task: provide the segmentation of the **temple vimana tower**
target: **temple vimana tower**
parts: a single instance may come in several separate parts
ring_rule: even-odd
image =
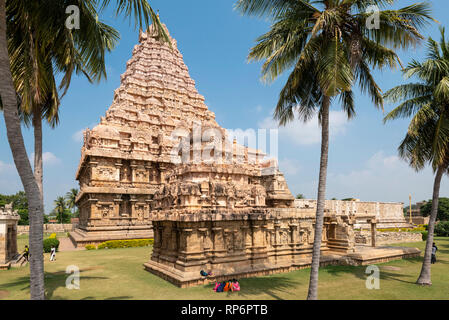
[[[295,201],[275,161],[265,160],[261,151],[242,146],[229,139],[225,130],[216,122],[214,113],[208,109],[189,74],[175,40],[171,38],[171,46],[158,42],[151,27],[148,31],[140,33],[139,42],[135,47],[109,109],[96,127],[85,131],[80,163],[76,175],[81,189],[76,201],[80,211],[79,227],[70,236],[76,245],[97,244],[107,240],[118,239],[155,238],[151,259],[144,265],[146,269],[180,286],[203,283],[199,270],[211,271],[217,276],[251,276],[296,269],[309,265],[314,236],[315,210],[313,201]],[[401,204],[331,202],[327,202],[322,245],[322,250],[330,257],[355,254],[354,225],[361,224],[371,227],[384,223],[397,225],[404,223]],[[353,261],[363,261],[359,256],[354,256]]]
[[[220,134],[225,146],[226,131],[217,124],[214,113],[210,111],[204,103],[204,98],[198,92],[174,40],[171,48],[151,37],[151,28],[148,34],[141,32],[138,45],[134,48],[132,57],[128,62],[126,71],[121,77],[121,86],[115,91],[113,103],[97,126],[84,132],[84,142],[80,163],[76,175],[81,188],[76,202],[80,210],[80,227],[70,236],[78,245],[95,244],[111,239],[125,239],[148,238],[153,236],[152,221],[155,210],[160,210],[172,201],[178,210],[190,206],[216,208],[226,206],[226,197],[232,196],[233,207],[242,208],[250,204],[264,206],[265,200],[278,206],[292,206],[293,199],[282,174],[274,168],[266,167],[273,163],[249,163],[247,158],[254,158],[256,162],[262,155],[251,149],[240,146],[235,143],[228,143],[229,149],[223,152],[223,157],[239,157],[239,164],[215,165],[218,153],[213,155],[213,164],[177,164],[172,154],[178,143],[176,137],[189,135],[195,126],[201,129],[200,135],[214,135],[207,139],[213,139]],[[275,170],[271,176],[263,178],[260,173],[263,166],[265,170]],[[199,152],[203,153],[206,147],[202,141]]]

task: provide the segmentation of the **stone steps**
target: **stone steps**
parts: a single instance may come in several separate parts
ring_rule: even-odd
[[[22,254],[18,254],[11,262],[11,266],[14,267],[20,267],[24,266],[28,264],[28,262],[25,258],[23,252]]]

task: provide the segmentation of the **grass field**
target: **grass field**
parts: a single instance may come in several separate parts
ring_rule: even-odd
[[[215,293],[212,289],[212,284],[197,287],[181,289],[144,270],[142,265],[150,258],[151,246],[142,248],[112,249],[106,250],[61,252],[57,254],[57,261],[49,262],[49,254],[45,254],[45,266],[46,294],[48,299],[162,299],[166,300],[193,299],[241,299],[245,300],[256,299],[306,299],[309,276],[309,269],[263,277],[241,279],[241,292]],[[331,266],[320,269],[319,282],[319,299],[449,299],[449,238],[437,238],[436,242],[439,249],[437,254],[438,262],[432,266],[432,275],[433,287],[420,287],[414,283],[419,275],[422,258],[394,261],[380,265],[381,277],[379,290],[368,290],[365,285],[366,280],[365,267]],[[0,272],[0,299],[29,299],[29,266],[21,268],[14,268]],[[65,271],[68,265],[77,265],[80,270],[80,290],[70,290],[65,287],[67,275]],[[405,246],[419,247],[422,251],[426,242],[403,244]],[[24,237],[19,240],[24,244],[28,240]]]

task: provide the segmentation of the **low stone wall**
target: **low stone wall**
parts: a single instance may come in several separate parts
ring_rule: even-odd
[[[78,226],[75,224],[44,224],[44,233],[69,232],[73,231]],[[17,230],[18,234],[25,234],[29,233],[29,225],[19,225]]]
[[[413,232],[379,232],[379,230],[376,234],[376,245],[383,245],[397,243],[417,242],[422,241],[422,234]],[[371,232],[367,230],[363,230],[361,231],[355,231],[355,240],[356,244],[362,244],[371,245]]]
[[[430,217],[416,216],[412,216],[412,220],[413,224],[421,225],[424,224],[428,224],[430,219]]]
[[[377,228],[400,228],[411,227],[404,217],[403,210],[403,203],[396,203],[354,201],[330,200],[325,200],[325,212],[329,212],[333,214],[339,214],[350,215],[354,213],[356,220],[358,215],[374,215],[377,220]],[[302,209],[306,208],[315,210],[317,204],[316,200],[302,199],[296,199],[293,205],[297,208]],[[365,228],[369,226],[363,218],[361,221],[355,223],[355,228]]]

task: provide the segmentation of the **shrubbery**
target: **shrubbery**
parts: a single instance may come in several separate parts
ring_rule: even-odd
[[[43,240],[43,244],[44,252],[47,253],[51,252],[51,248],[54,247],[56,248],[56,251],[58,251],[60,241],[55,238],[48,238]]]
[[[425,231],[426,229],[425,225],[419,225],[418,227],[412,228],[391,228],[381,229],[377,229],[378,232],[417,232],[415,233]]]
[[[422,240],[425,241],[427,240],[428,236],[428,231],[421,231],[422,236]]]
[[[443,198],[439,198],[439,202],[437,216],[437,220],[444,221],[449,220],[449,198],[447,198],[441,197]],[[429,200],[428,202],[421,207],[420,211],[422,215],[426,217],[431,215],[432,200]]]
[[[437,223],[435,227],[435,234],[438,236],[442,236],[446,237],[449,236],[449,221],[441,221]]]
[[[85,248],[87,250],[96,250],[96,246],[92,245],[86,245]]]
[[[98,245],[97,249],[102,249],[109,248],[107,249],[118,248],[141,247],[152,245],[153,245],[154,241],[154,239],[133,239],[129,240],[113,240],[104,242]]]

